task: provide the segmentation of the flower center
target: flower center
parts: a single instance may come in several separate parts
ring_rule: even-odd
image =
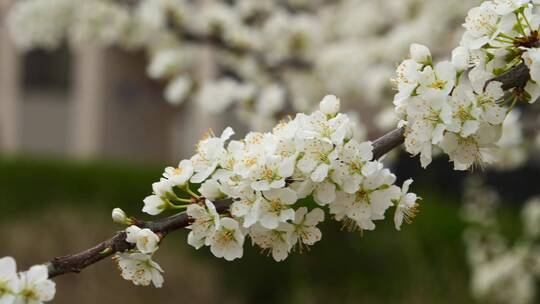
[[[419,212],[419,204],[417,203],[415,203],[412,207],[404,209],[403,211],[404,217],[404,221],[405,219],[406,223],[411,224],[413,219],[416,217]]]
[[[283,205],[280,200],[273,200],[269,202],[270,206],[270,211],[274,213],[278,213],[284,209],[285,209]]]
[[[20,292],[20,293],[22,296],[28,299],[38,299],[38,298],[34,290],[30,289],[25,289]]]
[[[250,167],[254,165],[257,161],[257,158],[255,157],[248,157],[244,159],[244,164],[246,167]]]
[[[471,120],[473,119],[472,115],[471,115],[466,107],[462,106],[461,105],[456,113],[456,117],[463,121],[467,120]]]
[[[276,176],[275,172],[266,166],[265,166],[263,170],[261,176],[262,174],[263,179],[268,180],[273,180],[277,177]]]
[[[183,169],[179,167],[177,168],[175,168],[173,172],[173,175],[181,175],[183,171]]]
[[[362,189],[357,192],[356,193],[356,202],[365,203],[369,204],[370,203],[369,198],[369,193],[366,191]]]
[[[436,81],[432,83],[429,87],[436,89],[443,89],[447,83],[447,81],[440,80],[436,80]]]

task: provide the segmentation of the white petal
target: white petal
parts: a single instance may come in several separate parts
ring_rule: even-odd
[[[199,192],[206,198],[211,199],[209,200],[214,200],[221,197],[223,195],[220,189],[222,187],[221,186],[216,180],[210,179],[204,182],[199,189]]]
[[[328,173],[330,167],[328,165],[324,164],[320,164],[313,172],[311,176],[311,179],[315,182],[317,183],[321,182],[327,177]]]
[[[311,226],[323,221],[324,221],[324,212],[323,210],[319,208],[316,208],[307,214],[306,219],[304,223],[306,225]]]
[[[312,245],[321,240],[322,236],[321,230],[315,227],[308,227],[304,229],[304,232],[302,236],[302,241],[303,243],[308,245]]]
[[[281,222],[285,222],[289,220],[294,220],[295,216],[295,213],[293,209],[288,209],[281,211],[279,219]]]
[[[268,229],[276,229],[279,225],[279,219],[276,215],[269,213],[264,213],[260,219],[260,222],[262,226]]]
[[[133,225],[126,228],[126,240],[127,242],[135,244],[137,241],[138,236],[141,230],[142,229],[138,227]]]
[[[472,134],[473,134],[478,130],[480,123],[479,121],[473,120],[467,120],[469,121],[465,121],[462,127],[461,134],[461,136],[466,137],[467,137]]]
[[[153,271],[152,269],[152,281],[153,285],[157,288],[161,288],[163,286],[164,280],[163,276],[159,271],[154,269]]]
[[[279,190],[279,198],[283,204],[293,204],[297,201],[297,197],[296,192],[288,188],[284,188]]]
[[[30,268],[27,273],[27,278],[28,282],[37,282],[48,279],[48,270],[46,266],[42,265],[35,265]]]
[[[0,278],[6,278],[16,274],[16,264],[15,260],[11,257],[5,257],[1,259],[0,260]]]
[[[314,197],[317,203],[324,206],[334,201],[336,197],[336,191],[335,193],[336,188],[335,184],[328,182],[323,182],[325,183],[318,184],[315,190],[315,193]]]

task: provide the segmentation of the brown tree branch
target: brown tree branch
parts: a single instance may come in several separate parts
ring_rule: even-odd
[[[404,141],[404,134],[406,128],[402,127],[389,132],[373,142],[373,156],[375,160],[380,158],[390,151],[400,146]]]
[[[526,86],[527,82],[530,78],[529,71],[528,67],[523,62],[506,72],[486,82],[486,87],[490,82],[494,81],[498,81],[502,83],[502,90],[509,90],[513,88],[523,88]]]
[[[119,231],[111,238],[91,248],[79,253],[55,258],[46,264],[48,268],[50,278],[69,273],[78,273],[88,266],[98,262],[117,253],[126,251],[134,248],[134,245],[126,241],[126,233],[123,231]],[[190,223],[187,213],[183,212],[155,221],[143,221],[135,220],[135,224],[141,228],[146,228],[151,229],[154,233],[158,234],[163,238],[171,232],[187,227]],[[223,213],[228,209],[232,201],[228,200],[214,202],[218,213]]]
[[[79,253],[55,258],[46,264],[49,270],[49,275],[51,278],[68,273],[78,273],[88,266],[98,262],[117,253],[126,251],[133,248],[133,244],[126,242],[126,232],[120,231],[109,239],[91,248]],[[163,237],[172,232],[188,226],[190,223],[188,216],[184,212],[175,215],[154,221],[136,221],[136,225],[142,228],[148,228]],[[374,151],[373,149],[374,158],[378,159],[392,150],[400,146],[404,141],[405,128],[402,128],[391,131],[373,142]],[[508,72],[491,80],[503,82],[503,88],[506,90],[517,87],[522,89],[529,78],[529,70],[524,64],[520,64]],[[226,212],[232,202],[231,200],[215,201],[216,208],[219,213]]]

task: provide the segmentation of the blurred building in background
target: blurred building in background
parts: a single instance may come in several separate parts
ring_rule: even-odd
[[[0,145],[2,153],[48,155],[79,158],[104,158],[155,161],[168,161],[192,154],[194,142],[210,127],[221,128],[215,117],[209,117],[190,104],[174,107],[167,104],[163,99],[160,84],[148,79],[145,72],[146,56],[142,53],[127,53],[112,49],[103,49],[90,45],[75,49],[66,47],[53,51],[33,51],[23,54],[15,48],[4,22],[9,0],[0,0]],[[211,77],[213,68],[211,49],[205,54],[201,54],[201,77]]]

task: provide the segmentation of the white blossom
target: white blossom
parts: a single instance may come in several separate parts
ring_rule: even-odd
[[[225,141],[229,139],[235,132],[231,128],[226,128],[220,137],[211,136],[198,143],[197,148],[198,153],[191,158],[195,174],[191,178],[191,182],[198,183],[203,181],[214,172],[219,164],[221,159],[226,153],[224,146]]]
[[[338,153],[339,159],[334,165],[334,169],[331,176],[332,180],[342,187],[343,191],[350,193],[355,193],[358,189],[365,176],[371,174],[377,167],[377,163],[371,161],[373,157],[373,147],[371,142],[358,143],[357,141],[352,140],[340,148]]]
[[[206,198],[213,201],[223,196],[223,194],[220,189],[221,187],[220,183],[213,179],[208,179],[203,183],[199,189],[199,192]]]
[[[322,234],[319,228],[316,227],[316,225],[324,220],[324,212],[321,208],[316,208],[312,210],[308,213],[307,207],[302,207],[296,210],[295,217],[293,222],[294,230],[291,236],[291,243],[294,244],[298,243],[310,246],[315,244],[317,242],[322,238]]]
[[[416,194],[412,193],[408,193],[409,188],[413,181],[412,179],[407,179],[403,184],[399,198],[395,201],[396,207],[394,215],[394,222],[396,230],[400,230],[403,220],[409,223],[416,215],[417,210],[418,206],[417,202],[418,198]]]
[[[432,161],[432,144],[437,144],[441,142],[443,138],[444,132],[451,121],[452,112],[451,107],[447,101],[447,97],[441,94],[435,94],[428,98],[414,97],[409,100],[407,104],[407,114],[410,120],[408,127],[408,132],[405,138],[405,147],[407,151],[413,155],[421,154],[421,163],[424,168]]]
[[[264,250],[267,250],[277,262],[282,261],[288,256],[293,245],[291,242],[291,236],[295,228],[290,223],[280,223],[276,229],[269,229],[265,228],[258,223],[250,228],[250,234],[252,241]]]
[[[463,25],[467,30],[463,37],[462,44],[472,49],[477,49],[492,41],[499,32],[498,23],[500,19],[499,16],[495,10],[492,2],[486,1],[481,4],[481,6],[473,8],[469,11],[467,16]]]
[[[530,75],[532,80],[537,83],[540,83],[540,49],[534,48],[530,48],[532,49],[528,49],[524,52],[523,57],[525,64],[526,64],[530,71]]]
[[[482,108],[482,118],[488,123],[494,125],[498,125],[502,124],[506,116],[508,110],[498,104],[498,101],[503,98],[504,94],[501,82],[491,81],[485,87],[482,92],[476,91],[477,97],[478,106]]]
[[[295,156],[283,158],[279,156],[270,155],[261,159],[260,163],[256,165],[251,172],[250,176],[253,181],[251,185],[254,190],[261,191],[283,188],[285,185],[285,179],[293,174],[294,166]]]
[[[399,197],[400,189],[392,184],[395,182],[395,176],[386,169],[382,169],[382,165],[379,165],[377,170],[364,178],[358,190],[351,194],[343,192],[338,192],[337,197],[334,203],[330,205],[330,213],[334,215],[336,219],[340,221],[349,219],[355,222],[353,227],[357,227],[363,230],[375,230],[374,220],[379,220],[384,219],[384,214],[387,209],[393,205],[392,200]]]
[[[448,61],[444,61],[436,64],[434,68],[427,66],[423,70],[419,72],[418,78],[419,86],[417,89],[419,95],[429,99],[431,95],[441,93],[445,95],[450,93],[456,82],[456,69],[452,63]]]
[[[327,140],[315,137],[304,138],[300,143],[304,152],[303,157],[298,161],[297,166],[303,173],[311,177],[314,182],[322,182],[327,177],[331,167],[331,163],[336,159],[337,155],[332,142]]]
[[[135,244],[138,251],[145,254],[150,254],[155,252],[158,248],[160,237],[151,230],[147,228],[142,229],[136,226],[132,225],[126,229],[126,241],[130,243]]]
[[[244,217],[243,227],[247,228],[254,224],[259,220],[261,211],[260,208],[261,202],[263,199],[261,195],[250,190],[245,190],[240,199],[235,201],[231,206],[231,214],[235,217]]]
[[[470,53],[469,49],[463,46],[457,46],[452,52],[452,57],[451,61],[452,63],[455,67],[458,72],[463,71],[469,68],[471,63],[470,57]]]
[[[37,265],[32,267],[27,271],[19,273],[19,288],[17,296],[16,294],[15,304],[30,303],[40,304],[46,302],[52,301],[56,292],[56,284],[48,278],[48,271],[46,265]]]
[[[122,277],[126,280],[132,281],[134,285],[143,286],[147,286],[151,283],[157,288],[161,288],[164,281],[162,274],[163,270],[157,263],[153,261],[151,256],[143,253],[122,253],[116,255],[115,258],[121,271]]]
[[[403,101],[411,96],[413,92],[417,87],[419,83],[420,72],[422,65],[411,59],[402,61],[396,70],[396,78],[392,79],[395,85],[398,92],[394,97],[394,103],[397,107],[401,106]]]
[[[440,146],[445,153],[449,155],[452,162],[453,160],[455,170],[466,170],[475,164],[482,165],[486,163],[488,164],[495,161],[497,148],[495,143],[497,142],[501,134],[501,127],[484,124],[478,128],[478,131],[475,135],[463,138],[453,133],[446,133],[440,145]]]
[[[215,256],[219,258],[223,257],[225,260],[230,261],[242,257],[243,251],[244,235],[239,224],[236,220],[229,218],[222,218],[220,222],[220,228],[210,237],[209,242],[210,250]]]
[[[314,195],[314,199],[318,204],[322,206],[327,205],[331,203],[335,200],[336,196],[336,186],[334,183],[330,182],[322,182],[315,186]]]
[[[5,257],[0,259],[0,303],[12,304],[15,299],[16,295],[19,291],[19,281],[16,270],[16,264],[15,260],[11,257]]]
[[[266,191],[264,191],[262,195],[264,199],[261,202],[260,207],[260,222],[262,226],[268,229],[274,229],[278,227],[281,222],[285,222],[289,220],[293,220],[295,212],[291,207],[297,200],[297,195],[293,190],[287,188],[283,189],[277,189]]]
[[[454,90],[449,100],[449,103],[452,109],[453,118],[448,129],[453,132],[458,133],[463,137],[467,137],[472,134],[476,133],[481,123],[480,116],[482,112],[481,108],[475,103],[475,97],[472,88],[468,85],[458,85]]]
[[[156,195],[150,195],[143,200],[144,204],[142,211],[148,214],[153,215],[157,215],[164,211],[167,207],[168,206],[167,202],[160,197]]]
[[[187,228],[192,230],[191,231],[188,236],[188,243],[198,249],[204,245],[208,240],[220,227],[220,217],[214,205],[210,200],[205,200],[205,207],[197,204],[192,204],[187,207],[187,213],[189,217],[193,219],[193,223]]]
[[[163,173],[163,177],[170,181],[173,185],[178,186],[182,186],[186,184],[189,180],[193,174],[193,166],[191,160],[182,160],[177,167],[167,167]]]
[[[171,179],[161,178],[159,182],[152,183],[153,194],[147,197],[143,200],[144,204],[142,211],[146,213],[151,215],[155,215],[159,214],[168,208],[170,204],[169,197],[167,197],[173,193],[172,187],[174,186],[173,181],[175,179],[169,180]],[[165,175],[169,177],[172,177],[173,172],[167,167]],[[167,173],[167,168],[168,170],[169,173]]]
[[[523,7],[523,5],[531,2],[531,0],[493,0],[493,4],[494,4],[493,8],[497,14],[502,15],[506,15],[515,11],[522,7]]]

